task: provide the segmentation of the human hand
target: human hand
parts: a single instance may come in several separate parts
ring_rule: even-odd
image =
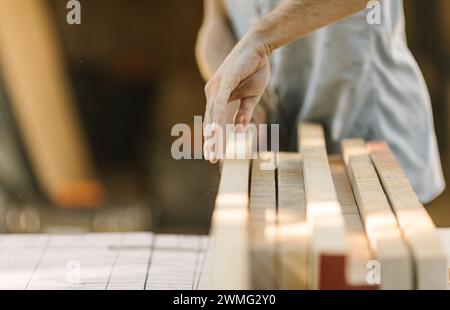
[[[208,82],[205,88],[205,92],[207,101],[204,124],[205,133],[208,132],[205,136],[205,144],[204,151],[206,159],[215,164],[219,160],[215,144],[215,136],[219,131],[218,126],[222,133],[226,133],[225,124],[230,123],[234,123],[241,132],[248,125],[251,120],[256,107],[262,96],[270,78],[269,51],[265,48],[263,44],[259,44],[254,38],[247,36],[242,39],[235,47],[227,57],[214,75]]]

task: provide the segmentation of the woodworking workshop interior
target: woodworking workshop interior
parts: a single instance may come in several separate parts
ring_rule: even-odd
[[[269,290],[450,290],[450,0],[107,0],[0,0],[0,290],[159,290],[164,291]],[[180,295],[172,300],[175,305],[202,302]],[[276,294],[259,296],[264,304],[278,303]],[[255,302],[254,297],[229,302]]]

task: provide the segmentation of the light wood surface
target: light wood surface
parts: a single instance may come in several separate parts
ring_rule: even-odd
[[[416,289],[446,289],[448,280],[446,275],[447,265],[445,252],[436,234],[436,229],[430,217],[416,195],[398,162],[387,144],[383,142],[372,142],[367,145],[386,194],[394,211],[403,234],[412,252],[415,262]]]
[[[299,127],[299,147],[303,162],[303,171],[305,187],[306,205],[307,220],[310,225],[312,230],[311,235],[311,268],[312,284],[313,288],[319,288],[320,270],[320,265],[324,255],[330,255],[335,257],[346,256],[348,247],[342,212],[339,204],[330,170],[326,148],[323,129],[320,125],[314,124],[302,123]]]
[[[330,166],[337,193],[338,200],[342,208],[346,228],[349,247],[349,251],[347,257],[345,271],[347,282],[349,286],[368,286],[367,278],[368,270],[367,265],[373,258],[372,254],[360,215],[356,203],[346,171],[344,161],[338,156],[330,156]]]
[[[278,220],[277,259],[281,289],[305,289],[309,288],[309,250],[310,228],[306,219],[306,204],[303,179],[303,169],[300,154],[296,153],[280,153],[278,159]]]
[[[444,287],[443,282],[447,283],[447,266],[445,254],[436,236],[435,229],[391,153],[384,147],[371,143],[372,158],[364,141],[360,139],[345,139],[342,144],[342,156],[327,156],[323,128],[314,124],[302,124],[299,129],[299,141],[301,153],[264,153],[252,161],[248,158],[244,159],[225,160],[212,222],[212,260],[211,287],[218,289],[310,289],[423,289]],[[246,144],[233,139],[237,151]]]
[[[235,289],[242,290],[251,288],[250,268],[249,257],[249,188],[251,157],[247,150],[251,149],[252,137],[248,136],[244,139],[236,139],[232,135],[227,141],[226,149],[228,153],[227,158],[240,158],[232,154],[242,154],[244,159],[225,159],[223,165],[221,178],[212,218],[211,232],[212,237],[211,274],[211,289]]]
[[[210,237],[193,235],[165,235],[149,233],[97,233],[93,234],[67,235],[25,234],[19,235],[9,234],[0,236],[0,246],[5,255],[0,256],[0,288],[7,290],[16,289],[67,290],[104,289],[139,290],[156,290],[160,289],[175,290],[208,289],[209,275],[206,257],[209,252]],[[437,229],[438,237],[444,247],[448,258],[450,258],[450,228]],[[77,277],[76,261],[81,265],[81,277]],[[55,268],[48,268],[49,264]]]
[[[274,163],[275,157],[274,153],[266,153],[252,161],[250,199],[250,215],[249,224],[250,260],[252,280],[252,289],[272,289],[278,285],[276,282],[277,276],[277,272],[275,269],[275,239],[266,236],[266,230],[275,225],[277,216],[276,203],[275,171],[276,167]]]
[[[411,255],[403,239],[401,231],[397,225],[397,221],[386,197],[375,170],[372,164],[364,141],[359,139],[351,139],[342,141],[342,156],[345,161],[355,197],[365,226],[366,233],[370,243],[373,252],[381,267],[381,287],[384,289],[413,289],[413,264]]]

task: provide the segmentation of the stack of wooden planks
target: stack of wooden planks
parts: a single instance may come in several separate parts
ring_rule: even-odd
[[[342,155],[327,156],[323,127],[316,124],[300,124],[299,129],[299,153],[264,153],[239,159],[226,159],[223,164],[222,176],[212,220],[211,288],[216,289],[446,289],[448,285],[447,258],[437,236],[434,224],[414,192],[388,145],[383,142],[365,142],[359,138],[342,141]]]

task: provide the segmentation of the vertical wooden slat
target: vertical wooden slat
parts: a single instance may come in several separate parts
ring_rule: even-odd
[[[381,287],[384,289],[413,289],[413,271],[412,260],[408,249],[403,239],[394,214],[384,193],[375,170],[372,164],[364,141],[359,139],[351,139],[342,141],[342,154],[347,167],[349,177],[358,206],[364,222],[366,232],[373,252],[381,266]]]
[[[279,153],[278,176],[278,217],[277,260],[279,268],[280,289],[305,289],[309,288],[309,247],[310,229],[306,219],[306,204],[303,179],[303,169],[300,154],[296,153]]]
[[[253,137],[244,134],[232,135],[227,138],[227,144],[226,148],[227,156],[223,163],[221,179],[213,213],[211,230],[212,238],[211,273],[211,288],[220,290],[229,289],[245,290],[251,288],[249,257],[249,190],[251,155],[250,150]],[[229,158],[244,158],[242,159],[227,159]]]
[[[276,219],[276,198],[274,153],[266,153],[260,155],[258,158],[252,161],[250,200],[249,238],[250,244],[250,258],[252,281],[252,289],[274,289],[277,285],[276,280],[278,276],[275,270],[275,240],[266,234],[266,230],[275,225]]]
[[[338,202],[329,166],[323,129],[320,125],[303,123],[299,127],[299,146],[303,161],[303,171],[304,177],[307,213],[307,219],[312,228],[311,249],[312,282],[313,288],[320,288],[322,280],[326,280],[326,274],[321,274],[320,271],[326,263],[327,265],[344,260],[348,249],[347,240],[341,208]]]
[[[447,289],[447,261],[445,252],[437,236],[435,227],[430,217],[416,195],[395,157],[386,143],[382,142],[372,142],[367,144],[372,159],[387,196],[391,204],[404,237],[411,249],[415,262],[416,284],[418,289]]]
[[[362,220],[359,213],[343,161],[339,156],[330,156],[330,167],[337,193],[337,197],[342,209],[348,238],[349,250],[345,267],[345,287],[349,289],[377,289],[380,285],[376,283],[377,279],[368,278],[370,270],[367,266],[371,267],[370,262],[373,258],[363,224]]]

